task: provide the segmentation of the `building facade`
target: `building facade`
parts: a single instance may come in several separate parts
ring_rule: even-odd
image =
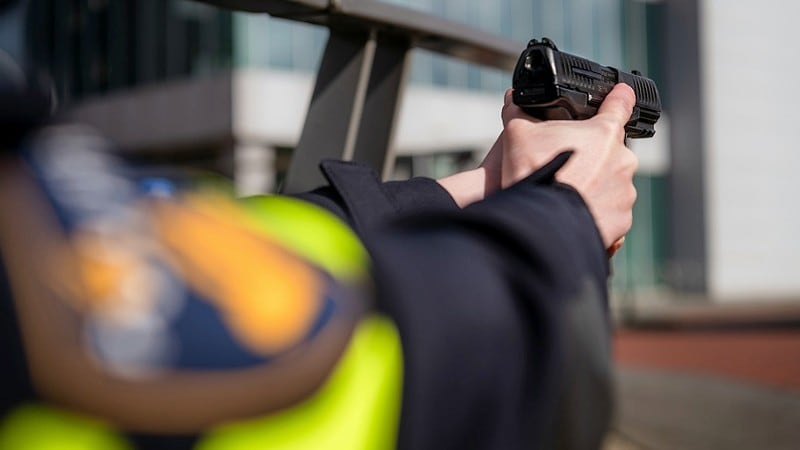
[[[800,289],[790,272],[795,267],[797,214],[781,206],[782,198],[774,184],[760,183],[765,199],[744,201],[753,190],[731,178],[739,165],[754,164],[746,147],[761,140],[775,149],[790,147],[797,128],[782,122],[793,116],[790,111],[768,116],[782,124],[768,132],[745,135],[747,119],[759,125],[767,115],[751,116],[724,94],[740,86],[730,78],[734,63],[733,26],[749,15],[758,16],[762,9],[747,2],[732,10],[713,0],[648,1],[636,0],[384,0],[518,41],[521,49],[530,38],[548,36],[564,50],[624,69],[639,69],[659,83],[665,108],[655,139],[631,142],[642,163],[636,181],[639,194],[634,223],[623,252],[615,260],[614,291],[619,298],[700,298],[723,302],[755,298],[796,299]],[[123,146],[153,157],[187,161],[234,175],[242,194],[276,190],[298,138],[327,36],[326,28],[258,14],[229,11],[191,0],[89,1],[33,0],[29,12],[32,49],[38,63],[51,68],[62,102],[79,116],[96,122]],[[397,157],[393,177],[441,176],[478,162],[500,130],[499,114],[503,91],[510,85],[510,73],[414,49],[394,141]],[[769,53],[788,28],[772,28],[765,19],[758,49],[752,48],[748,58],[763,62],[737,68],[749,82],[757,79],[768,59],[791,74],[791,59]],[[738,98],[751,92],[761,109],[775,108],[778,100],[757,91],[738,89]],[[775,151],[767,159],[781,169],[797,166],[790,155]],[[758,240],[738,241],[745,228],[770,230]],[[794,192],[798,189],[784,176],[781,192]],[[744,212],[745,205],[753,206],[754,215]]]

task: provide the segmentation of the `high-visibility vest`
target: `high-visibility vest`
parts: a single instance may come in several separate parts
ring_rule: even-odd
[[[306,399],[278,412],[228,422],[200,432],[196,445],[198,450],[291,449],[381,449],[394,447],[399,419],[403,364],[399,334],[389,318],[370,312],[357,325],[343,354],[322,386]],[[321,269],[343,284],[358,283],[367,276],[368,266],[366,253],[355,235],[335,217],[320,208],[295,199],[279,196],[262,196],[235,202],[213,193],[201,193],[190,199],[196,211],[207,212],[224,221],[217,245],[226,245],[226,231],[239,226],[279,244],[282,248],[310,266]],[[22,404],[0,421],[0,449],[85,450],[122,450],[132,447],[124,438],[124,433],[105,422],[102,417],[90,417],[43,402]],[[166,226],[175,226],[177,234],[182,231],[181,225],[176,222]],[[185,235],[175,239],[192,239]]]

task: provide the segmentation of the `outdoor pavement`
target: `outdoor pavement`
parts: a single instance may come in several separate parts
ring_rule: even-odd
[[[617,364],[617,409],[613,430],[603,450],[671,449],[690,450],[745,450],[800,450],[800,327],[784,327],[747,329],[619,329],[615,339],[615,357]]]

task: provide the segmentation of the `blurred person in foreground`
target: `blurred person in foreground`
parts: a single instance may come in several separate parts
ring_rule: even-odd
[[[326,161],[320,165],[330,184],[308,193],[235,198],[223,180],[126,163],[102,137],[83,126],[53,123],[35,129],[0,155],[0,297],[3,303],[4,376],[0,448],[399,449],[486,448],[599,448],[611,414],[607,300],[608,259],[631,226],[636,158],[624,143],[624,128],[634,104],[632,89],[620,84],[608,95],[597,116],[585,121],[536,121],[514,106],[507,92],[502,113],[503,131],[479,168],[436,180],[421,178],[383,184],[372,171],[353,163]]]

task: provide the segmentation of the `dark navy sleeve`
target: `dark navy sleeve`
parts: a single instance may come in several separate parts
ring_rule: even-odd
[[[359,234],[399,215],[414,214],[436,211],[459,210],[451,195],[432,178],[418,177],[403,181],[381,182],[374,170],[358,163],[332,160],[326,160],[319,165],[329,184],[309,192],[293,195],[298,198],[318,205],[330,211],[346,222]]]
[[[352,225],[371,254],[378,307],[395,321],[400,332],[404,356],[404,382],[398,449],[525,448],[599,449],[609,423],[611,400],[607,282],[609,267],[605,249],[590,212],[576,190],[555,181],[555,173],[571,156],[567,151],[524,180],[462,210],[435,180],[426,179],[381,183],[374,171],[353,163],[326,161],[321,166],[330,186],[297,196],[327,208]]]
[[[609,328],[606,314],[608,263],[605,250],[593,220],[581,197],[571,188],[555,183],[552,176],[570,155],[564,154],[524,181],[460,211],[442,211],[402,216],[363,236],[372,257],[380,307],[397,322],[403,344],[405,372],[399,448],[600,448],[610,414]]]

